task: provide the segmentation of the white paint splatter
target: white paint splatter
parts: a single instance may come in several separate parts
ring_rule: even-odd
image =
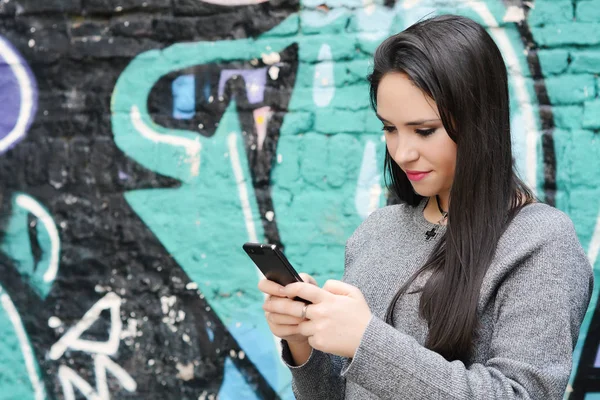
[[[281,57],[279,53],[275,52],[270,52],[272,53],[262,53],[261,56],[263,63],[267,65],[273,65],[281,62]]]
[[[265,213],[265,217],[269,222],[273,221],[274,217],[274,212],[272,211],[268,211]]]
[[[279,76],[280,68],[276,66],[273,66],[269,68],[268,73],[272,80],[277,80]]]
[[[51,316],[48,320],[48,326],[51,328],[57,328],[61,326],[62,325],[62,321],[57,317],[55,316]]]
[[[188,381],[194,378],[194,364],[192,363],[183,364],[179,362],[177,362],[176,367],[179,373],[175,376],[178,378],[185,381]]]

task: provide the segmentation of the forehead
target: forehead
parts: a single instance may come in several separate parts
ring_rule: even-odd
[[[405,74],[399,73],[387,73],[380,81],[377,92],[377,113],[382,117],[391,122],[399,122],[416,119],[439,118],[437,107],[433,99],[429,97],[410,80]]]

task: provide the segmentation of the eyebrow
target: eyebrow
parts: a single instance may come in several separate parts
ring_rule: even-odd
[[[422,125],[428,122],[440,121],[439,117],[438,119],[427,119],[412,121],[405,123],[405,126],[415,126]],[[378,114],[376,113],[377,118],[381,120],[383,122],[390,122]]]

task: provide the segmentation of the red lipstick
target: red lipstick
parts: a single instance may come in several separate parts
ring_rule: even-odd
[[[431,171],[426,172],[420,171],[412,171],[406,170],[408,171],[405,171],[409,180],[414,181],[419,181],[425,178]]]

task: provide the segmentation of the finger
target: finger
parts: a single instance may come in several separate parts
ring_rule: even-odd
[[[316,280],[310,275],[306,273],[299,273],[300,278],[301,277],[304,282],[310,283],[314,285],[318,285]]]
[[[263,278],[258,283],[258,289],[264,293],[269,295],[281,297],[285,297],[285,294],[280,291],[280,289],[283,289],[283,286],[273,281]]]
[[[284,288],[284,293],[287,297],[292,298],[299,297],[303,299],[307,300],[315,304],[319,303],[326,300],[332,294],[324,290],[313,284],[302,282],[296,282],[286,285]]]
[[[297,301],[292,300],[288,298],[273,297],[270,301],[263,303],[263,309],[268,312],[286,315],[300,318],[305,303]]]
[[[272,331],[274,335],[282,339],[288,336],[297,335],[299,334],[297,325],[278,325],[274,328],[272,328]]]
[[[355,294],[359,289],[354,286],[338,280],[328,280],[323,287],[323,290],[336,295],[343,295],[347,296]]]
[[[281,325],[297,325],[304,320],[298,317],[281,314],[276,313],[272,312],[268,312],[270,313],[267,313],[267,320],[274,324]]]
[[[307,320],[298,324],[298,333],[299,333],[303,336],[309,337],[314,335],[316,332],[316,321]]]

